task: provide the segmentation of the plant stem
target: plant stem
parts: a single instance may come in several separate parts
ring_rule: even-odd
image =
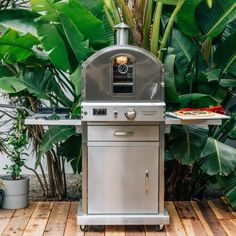
[[[173,25],[174,23],[175,18],[177,15],[182,6],[185,1],[186,0],[179,0],[170,18],[164,33],[162,41],[160,47],[159,51],[159,55],[158,57],[161,61],[162,59],[163,54],[161,50],[166,47],[166,44],[170,33]]]
[[[159,2],[158,1],[157,6],[155,12],[153,27],[151,39],[151,46],[150,44],[151,51],[153,54],[157,56],[158,52],[158,47],[160,31],[160,26],[161,16],[163,5],[163,3]]]
[[[34,169],[29,167],[25,165],[24,166],[25,168],[33,172],[36,176],[39,182],[43,192],[43,195],[46,196],[46,192],[42,182],[41,179],[38,174]]]

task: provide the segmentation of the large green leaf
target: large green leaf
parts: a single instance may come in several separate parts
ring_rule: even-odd
[[[59,155],[65,157],[67,162],[69,162],[75,174],[76,173],[80,173],[81,171],[81,160],[82,155],[81,148],[82,138],[81,134],[77,135],[74,135],[70,137],[62,143],[60,144],[58,152]]]
[[[167,102],[174,103],[178,103],[179,100],[178,95],[176,90],[175,81],[174,70],[175,56],[174,54],[170,54],[166,56],[164,65],[165,67],[165,97]]]
[[[225,28],[224,32],[222,34],[222,40],[226,40],[230,35],[236,31],[236,17],[235,19],[228,23]]]
[[[197,24],[195,18],[195,10],[197,6],[200,2],[200,0],[186,0],[178,13],[177,17],[177,21],[179,29],[184,33],[191,36],[194,35],[198,35],[199,33],[198,25]]]
[[[171,130],[170,139],[171,144],[170,145],[170,149],[175,159],[177,159],[181,164],[185,164],[188,165],[192,163],[200,158],[200,155],[205,144],[207,140],[208,134],[208,127],[206,126],[188,125],[180,126],[182,125],[178,125],[176,126],[172,126]]]
[[[181,107],[197,107],[195,108],[202,107],[207,107],[211,106],[218,105],[218,101],[213,97],[209,95],[197,93],[194,93],[190,94],[186,94],[179,96],[179,100],[180,100]]]
[[[81,95],[81,65],[79,65],[75,71],[70,75],[70,78],[75,88],[76,95],[79,96]]]
[[[39,43],[38,39],[34,36],[28,33],[24,34],[20,34],[14,30],[10,29],[4,33],[0,39],[0,59],[2,59],[7,63],[12,64],[26,60],[28,58],[33,55],[33,51],[32,48],[33,46],[38,44]]]
[[[41,14],[41,15],[40,19],[44,21],[58,21],[58,16],[57,12],[54,8],[53,3],[56,1],[52,0],[30,0],[32,10]]]
[[[68,2],[62,1],[55,3],[54,6],[60,13],[62,13],[68,17],[75,24],[79,30],[85,37],[85,39],[89,39],[90,44],[94,47],[99,47],[97,48],[104,47],[107,43],[106,34],[102,21],[98,19],[78,1],[76,0],[69,0]]]
[[[59,14],[60,20],[67,39],[78,61],[85,60],[95,51],[89,47],[88,39],[87,41],[84,41],[84,37],[79,30],[75,24],[71,21],[69,17],[68,17],[63,14]]]
[[[236,124],[233,129],[228,133],[228,137],[233,140],[236,140]]]
[[[104,0],[95,0],[97,1],[91,0],[80,0],[80,3],[93,14],[93,15],[102,20],[103,16],[103,12]]]
[[[41,142],[39,153],[39,156],[41,156],[54,147],[54,145],[67,139],[73,135],[77,134],[76,133],[76,130],[74,126],[51,126],[47,131],[43,137],[42,141]]]
[[[210,137],[209,137],[205,146],[201,154],[202,162],[201,169],[209,175],[221,175],[226,176],[232,173],[234,170],[236,166],[236,149],[232,147],[218,141]]]
[[[183,34],[178,30],[177,29],[173,29],[172,33],[171,46],[172,47],[174,48],[176,57],[175,62],[177,70],[182,78],[185,76],[187,71],[189,67],[189,65],[193,58],[196,53],[197,48],[197,44],[191,39]]]
[[[231,21],[236,18],[236,4],[235,0],[215,0],[213,5],[211,9],[209,9],[205,1],[202,1],[199,5],[196,10],[196,20],[198,24],[198,25],[205,37],[208,37],[212,39],[219,35],[224,29],[227,23]]]
[[[219,176],[217,177],[217,181],[222,189],[224,190],[226,195],[227,199],[230,203],[233,208],[236,208],[236,175],[235,170],[234,172],[227,176]]]
[[[30,33],[35,36],[37,36],[34,19],[39,16],[38,14],[26,9],[6,9],[0,11],[0,24],[5,27],[8,28],[10,28],[23,33]]]
[[[223,69],[223,73],[230,72],[235,76],[236,76],[236,35],[236,31],[233,33],[221,44],[219,46],[216,50],[216,51],[214,55],[214,61],[215,63],[218,67]]]
[[[14,76],[15,77],[1,77],[0,80],[0,89],[2,92],[11,93],[16,93],[21,91],[25,89],[26,87],[19,79]]]
[[[37,26],[37,30],[38,34],[41,38],[41,42],[45,51],[48,52],[48,55],[51,61],[55,66],[56,67],[63,70],[64,71],[71,70],[70,64],[69,61],[69,57],[67,49],[65,43],[61,37],[56,26],[52,23],[42,23],[40,22]]]
[[[22,76],[23,78],[22,83],[25,85],[28,92],[39,98],[47,99],[47,101],[50,97],[50,94],[56,94],[57,98],[60,99],[60,103],[63,103],[64,106],[68,106],[68,108],[71,104],[71,102],[66,95],[65,95],[60,86],[55,79],[51,71],[45,70],[43,68],[40,68],[36,69],[28,69],[23,72]]]
[[[223,87],[228,87],[229,88],[236,87],[236,78],[234,79],[221,79],[220,81],[220,85]]]

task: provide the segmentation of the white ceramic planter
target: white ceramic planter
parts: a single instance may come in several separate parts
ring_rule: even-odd
[[[4,186],[3,191],[4,191],[3,195],[3,199],[2,208],[5,209],[17,209],[24,208],[28,206],[29,183],[29,179],[28,177],[24,177],[21,179],[17,180],[13,180],[8,176],[1,176],[1,180],[2,179],[4,183]]]

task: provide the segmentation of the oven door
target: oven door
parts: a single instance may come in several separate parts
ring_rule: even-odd
[[[159,151],[158,142],[100,142],[102,143],[94,142],[90,142],[88,149],[88,214],[115,214],[158,213],[158,161]]]

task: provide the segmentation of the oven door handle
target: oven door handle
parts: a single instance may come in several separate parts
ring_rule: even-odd
[[[114,136],[133,136],[134,134],[134,132],[132,131],[116,131],[112,134],[114,134]]]

